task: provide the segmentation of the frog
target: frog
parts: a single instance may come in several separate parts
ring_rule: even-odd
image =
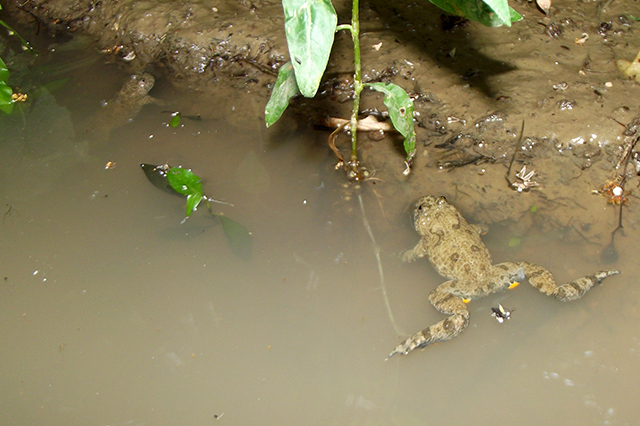
[[[122,87],[111,99],[103,102],[102,107],[90,124],[90,130],[94,135],[94,139],[101,142],[108,140],[111,131],[125,125],[138,115],[143,106],[153,103],[159,103],[159,101],[149,95],[150,90],[154,87],[155,81],[154,77],[150,73],[143,72],[131,75],[124,83]]]
[[[412,335],[397,346],[386,359],[398,354],[406,355],[415,349],[425,347],[433,343],[450,340],[463,332],[468,325],[470,316],[467,303],[474,300],[514,287],[527,277],[530,284],[544,294],[563,302],[573,301],[581,298],[593,287],[606,278],[621,273],[616,269],[602,270],[559,286],[550,271],[543,267],[529,262],[508,262],[493,264],[490,253],[482,241],[480,235],[487,228],[469,224],[457,209],[442,196],[427,195],[420,198],[415,205],[413,216],[414,226],[421,238],[415,247],[402,253],[401,258],[403,262],[411,262],[423,257],[427,256],[435,270],[442,276],[449,279],[430,293],[429,300],[436,309],[448,317]]]

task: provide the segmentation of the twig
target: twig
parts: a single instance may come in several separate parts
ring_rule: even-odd
[[[376,242],[370,226],[365,212],[361,194],[358,194],[358,199],[362,215],[363,224],[371,240],[375,255],[380,279],[380,287],[390,321],[394,328],[395,332],[399,335],[406,334],[398,328],[394,319],[387,293],[385,284],[383,271],[380,254],[380,249]]]
[[[341,153],[336,146],[335,140],[338,135],[345,127],[350,126],[348,121],[341,124],[332,132],[328,138],[328,144],[337,157],[339,162],[336,168],[345,166],[345,162],[344,158]]]
[[[522,146],[522,142],[524,134],[525,121],[523,119],[520,134],[516,147],[507,171],[505,175],[505,179],[506,179],[508,183],[510,188],[514,188],[514,182],[511,182],[510,178],[509,178],[511,170],[517,154],[520,150]]]

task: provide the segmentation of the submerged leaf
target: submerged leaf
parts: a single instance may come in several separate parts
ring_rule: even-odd
[[[247,193],[255,194],[266,193],[270,187],[270,177],[266,168],[253,150],[250,150],[245,157],[240,163],[236,171],[236,176],[239,186]]]
[[[198,206],[200,202],[204,199],[210,214],[220,219],[226,237],[233,251],[241,257],[245,259],[250,259],[252,254],[252,240],[251,235],[243,225],[219,213],[212,212],[210,201],[214,201],[203,196],[200,178],[187,169],[179,167],[171,167],[167,164],[157,166],[143,163],[140,166],[151,183],[155,186],[164,191],[174,194],[187,196],[186,207],[186,213],[187,219]]]
[[[391,120],[396,130],[405,137],[404,144],[405,151],[407,155],[406,160],[410,165],[416,152],[415,146],[416,140],[416,136],[413,119],[413,102],[406,92],[401,87],[391,83],[387,84],[383,83],[367,83],[366,85],[379,92],[384,93],[385,97],[384,102],[388,109]]]
[[[296,80],[301,93],[306,97],[313,97],[318,89],[320,82],[326,68],[333,43],[337,22],[337,15],[330,0],[283,0],[283,4],[285,20],[285,30],[290,57],[295,71]]]
[[[140,166],[145,174],[147,178],[153,185],[162,190],[168,193],[175,195],[182,195],[173,189],[168,180],[166,174],[170,167],[166,164],[162,165],[154,165],[146,163],[141,163]]]
[[[245,227],[239,223],[221,214],[214,213],[221,221],[225,235],[226,236],[231,247],[234,252],[244,259],[250,259],[252,255],[252,245],[253,243],[251,235]]]
[[[267,127],[269,127],[279,119],[288,106],[291,98],[300,92],[297,85],[291,62],[287,62],[279,68],[278,76],[270,98],[265,108],[265,119]]]

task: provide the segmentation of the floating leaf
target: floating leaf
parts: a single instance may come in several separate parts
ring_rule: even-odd
[[[166,173],[167,179],[172,188],[177,192],[184,195],[187,195],[186,212],[186,217],[188,218],[192,212],[196,209],[204,197],[200,178],[188,169],[186,169],[179,167],[170,167]]]
[[[384,102],[388,109],[391,120],[396,130],[405,137],[404,146],[407,155],[406,160],[410,164],[415,154],[415,150],[416,136],[413,119],[413,102],[406,92],[401,87],[391,83],[387,84],[383,83],[368,83],[364,84],[385,95]]]
[[[186,208],[186,217],[188,218],[193,211],[196,210],[199,204],[202,200],[203,199],[203,195],[193,194],[191,194],[187,196]]]
[[[487,26],[493,27],[505,25],[511,27],[511,23],[522,19],[522,16],[509,6],[507,0],[429,0],[429,1],[447,12],[473,20]]]
[[[337,15],[330,0],[283,0],[283,4],[285,20],[285,32],[290,56],[293,66],[297,83],[301,93],[306,97],[313,97],[317,91],[322,77],[326,68],[333,43],[337,22]]]
[[[181,167],[170,167],[166,173],[168,182],[175,191],[184,195],[190,195],[197,194],[202,195],[202,187],[200,178],[189,169],[185,169]]]
[[[243,225],[221,214],[212,211],[209,199],[203,195],[200,178],[187,169],[179,167],[171,167],[167,164],[155,166],[150,164],[142,163],[140,166],[151,183],[155,186],[164,191],[174,194],[187,196],[186,209],[188,218],[193,211],[197,208],[200,202],[204,199],[210,214],[220,219],[226,237],[233,251],[241,257],[245,259],[250,259],[252,252],[252,240],[251,235]]]
[[[252,247],[253,243],[251,235],[245,227],[239,223],[221,214],[214,213],[221,221],[225,235],[226,236],[231,247],[234,252],[244,259],[250,259],[252,255]]]
[[[176,128],[180,125],[181,121],[181,116],[179,112],[177,112],[173,114],[169,124],[171,128]]]
[[[279,68],[278,76],[269,100],[265,108],[265,119],[267,127],[269,127],[279,119],[288,106],[291,98],[300,92],[297,85],[291,62],[287,62]]]

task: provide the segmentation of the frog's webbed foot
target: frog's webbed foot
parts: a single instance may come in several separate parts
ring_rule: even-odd
[[[462,299],[449,293],[440,291],[437,289],[430,294],[429,299],[436,309],[451,316],[423,330],[416,333],[404,341],[393,350],[389,355],[387,359],[398,353],[406,355],[414,349],[424,347],[432,343],[436,342],[449,340],[461,333],[467,327],[469,320],[469,312],[467,306]]]
[[[485,224],[470,224],[471,227],[480,235],[484,235],[488,233],[489,229],[489,227]]]
[[[427,253],[427,251],[422,240],[421,239],[415,247],[409,250],[404,251],[400,255],[402,262],[407,263],[415,261],[419,258],[424,257]]]
[[[557,285],[553,276],[546,268],[525,262],[521,262],[526,276],[531,284],[541,292],[564,302],[576,300],[582,297],[593,287],[609,276],[616,275],[621,272],[617,270],[603,270],[587,276],[583,277],[562,285]]]

